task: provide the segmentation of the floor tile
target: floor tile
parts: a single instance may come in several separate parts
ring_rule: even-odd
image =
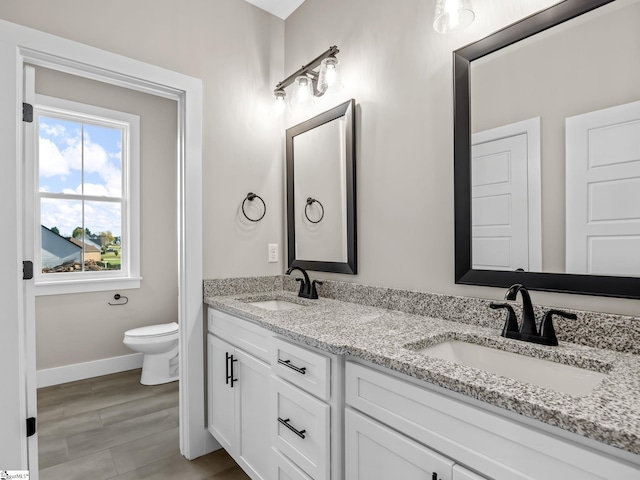
[[[211,474],[222,472],[238,465],[235,462],[223,448],[195,459],[192,462],[205,469]]]
[[[78,458],[101,450],[106,449],[144,437],[170,429],[178,427],[178,423],[168,414],[164,411],[160,411],[121,422],[74,435],[67,438],[69,458]]]
[[[149,389],[144,389],[142,385],[129,388],[122,391],[106,391],[82,397],[75,397],[64,403],[64,416],[70,416],[94,410],[97,410],[124,403],[137,399],[146,398],[153,396],[153,391]]]
[[[110,449],[112,458],[117,471],[120,474],[128,472],[179,453],[179,427],[141,438],[137,440],[114,447]]]
[[[66,437],[71,435],[88,431],[93,429],[102,427],[103,423],[98,412],[92,411],[69,417],[65,417],[47,421],[43,421],[39,416],[37,427],[39,438],[50,436]]]
[[[207,480],[251,480],[250,478],[238,465],[229,469],[213,475],[205,479]]]
[[[191,461],[184,458],[179,452],[179,381],[150,387],[139,384],[141,370],[130,371],[38,389],[38,415],[40,480],[130,480],[179,478],[183,480],[245,480],[249,478],[223,449]]]
[[[174,407],[177,403],[176,392],[166,392],[149,397],[146,397],[104,408],[98,411],[100,417],[104,425],[109,425],[140,416]]]
[[[189,461],[180,454],[177,454],[170,457],[160,460],[148,465],[118,476],[113,480],[165,480],[169,479],[192,480],[203,480],[210,476],[210,472],[194,463]]]
[[[90,455],[65,463],[47,468],[40,469],[40,480],[105,480],[117,474],[110,454],[108,450]]]
[[[95,392],[115,387],[121,387],[127,385],[140,385],[141,369],[135,369],[127,371],[103,376],[90,379],[91,388]]]
[[[42,469],[67,462],[69,458],[68,454],[66,438],[62,437],[42,437],[38,436],[38,456],[39,468]]]

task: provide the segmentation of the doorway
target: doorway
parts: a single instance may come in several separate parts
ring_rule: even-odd
[[[7,160],[0,182],[3,203],[8,206],[4,227],[16,235],[5,235],[0,244],[7,258],[15,258],[15,268],[6,268],[0,277],[7,320],[0,329],[2,350],[7,364],[17,368],[0,370],[0,378],[7,392],[1,403],[0,423],[3,429],[0,447],[2,465],[11,469],[37,471],[37,434],[27,438],[27,417],[36,417],[35,300],[29,289],[33,287],[33,280],[22,281],[22,260],[26,259],[23,210],[23,173],[20,164],[25,143],[22,134],[22,105],[23,65],[30,64],[89,78],[175,100],[177,104],[178,238],[178,315],[181,326],[180,343],[181,358],[180,413],[180,450],[189,460],[212,450],[204,425],[204,392],[202,335],[198,333],[202,320],[202,190],[201,181],[202,159],[202,85],[200,80],[3,21],[0,33],[0,113],[0,151]]]

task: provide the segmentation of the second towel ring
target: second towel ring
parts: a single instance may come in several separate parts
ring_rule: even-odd
[[[245,198],[242,203],[242,212],[245,217],[250,221],[253,222],[257,222],[261,220],[265,216],[266,212],[266,205],[263,199],[258,195],[251,192],[249,192]],[[247,200],[252,202],[253,200],[257,198],[262,202],[264,209],[263,213],[262,214],[259,218],[255,219],[250,218],[245,211],[245,203]]]
[[[318,200],[311,197],[307,197],[306,203],[304,211],[305,216],[309,222],[316,224],[323,220],[324,214],[324,208],[321,202]],[[319,204],[322,211],[320,218],[316,221],[310,219],[307,213],[307,208],[314,203],[314,202]]]

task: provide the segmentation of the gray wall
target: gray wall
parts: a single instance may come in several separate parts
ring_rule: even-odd
[[[308,0],[284,22],[240,0],[149,0],[100,2],[96,0],[17,0],[1,2],[1,18],[203,79],[204,89],[204,278],[219,278],[283,273],[283,263],[267,264],[267,243],[280,243],[283,259],[283,125],[268,116],[274,85],[333,44],[340,46],[344,89],[338,96],[320,98],[313,109],[285,119],[285,126],[291,126],[353,97],[357,102],[359,276],[321,275],[341,280],[426,291],[501,299],[503,289],[455,285],[453,279],[453,157],[451,52],[529,14],[557,2],[553,0],[532,0],[525,2],[494,0],[475,2],[476,21],[465,31],[442,36],[432,29],[434,0]],[[638,301],[533,292],[535,303],[617,313],[638,314]],[[263,196],[269,209],[264,221],[251,225],[239,219],[240,203],[249,190]]]
[[[283,77],[284,39],[284,22],[242,0],[111,0],[107,2],[96,0],[20,0],[0,2],[0,18],[202,79],[204,100],[203,153],[203,174],[204,278],[219,278],[249,275],[272,275],[282,273],[282,263],[268,263],[268,243],[280,243],[283,235],[283,148],[282,123],[271,116],[274,85]],[[239,207],[249,190],[258,194],[266,201],[268,210],[264,220],[255,224],[245,221]]]
[[[358,265],[360,273],[356,276],[321,274],[332,279],[431,292],[499,299],[504,295],[504,289],[456,285],[454,281],[454,260],[452,51],[556,2],[552,0],[532,0],[525,2],[506,0],[475,1],[476,21],[463,32],[440,35],[432,28],[435,1],[307,0],[285,22],[285,69],[288,74],[335,43],[339,47],[344,89],[336,100],[319,99],[309,117],[352,97],[357,100]],[[533,292],[533,301],[539,304],[624,314],[639,314],[640,302],[632,300]],[[286,120],[292,124],[304,119],[300,116]]]
[[[273,86],[283,77],[284,22],[241,0],[135,0],[114,0],[107,2],[92,0],[21,0],[1,2],[0,18],[202,79],[204,93],[203,172],[204,278],[217,278],[248,275],[274,275],[282,272],[282,263],[267,264],[267,244],[283,242],[283,155],[282,122],[270,117]],[[130,301],[126,307],[109,307],[106,303],[114,292],[41,298],[37,300],[38,344],[37,368],[41,369],[133,353],[122,345],[122,332],[135,326],[175,320],[177,313],[177,296],[175,255],[176,245],[163,246],[160,253],[146,251],[145,232],[142,233],[142,266],[143,285],[150,283],[164,261],[172,276],[147,291],[127,291]],[[172,219],[176,210],[175,148],[161,142],[175,141],[174,128],[168,136],[159,134],[155,140],[162,149],[162,155],[173,154],[174,161],[168,163],[171,177],[162,195],[145,199],[149,189],[143,183],[143,221],[157,225],[153,217],[145,220],[145,207],[150,202],[172,209]],[[250,224],[241,220],[240,204],[248,191],[257,192],[267,202],[268,212],[262,223]],[[149,167],[142,166],[143,181]],[[166,224],[171,228],[176,222],[171,220]]]

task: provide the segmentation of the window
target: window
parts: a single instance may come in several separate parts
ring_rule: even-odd
[[[37,95],[34,116],[36,145],[35,152],[35,185],[36,289],[38,294],[65,293],[139,287],[139,117],[129,114],[44,96]]]

